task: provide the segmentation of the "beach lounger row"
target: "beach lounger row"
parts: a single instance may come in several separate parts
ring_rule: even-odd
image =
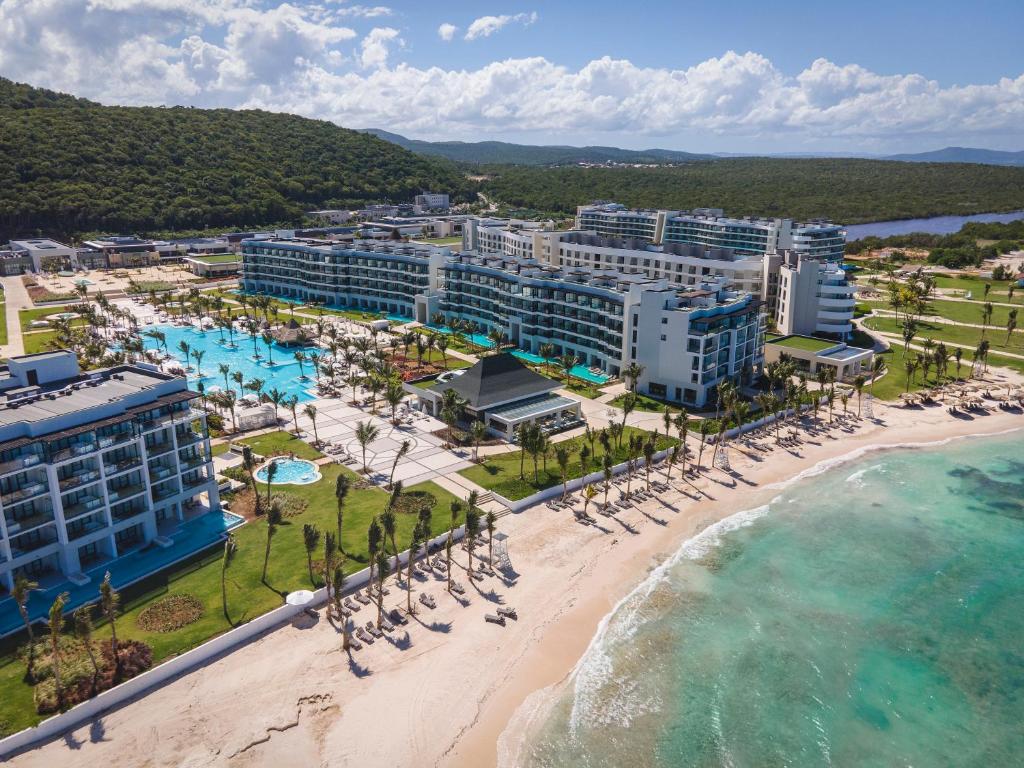
[[[419,598],[419,602],[431,609],[436,609],[436,602],[433,596],[426,593],[420,593]]]
[[[500,625],[505,626],[506,621],[504,616],[497,614],[485,614],[485,621],[488,623],[492,623]]]

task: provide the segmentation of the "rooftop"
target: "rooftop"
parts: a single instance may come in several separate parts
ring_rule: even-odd
[[[14,240],[10,241],[10,248],[17,250],[26,250],[30,251],[37,250],[42,251],[60,249],[70,249],[70,246],[64,244],[51,239],[43,238],[34,238],[36,239],[18,240]]]
[[[835,347],[842,343],[837,341],[793,334],[793,335],[775,337],[766,339],[766,343],[787,347],[804,351],[818,352]]]
[[[470,407],[477,410],[547,394],[558,388],[560,384],[533,371],[510,353],[485,356],[463,373],[442,384],[436,384],[429,390],[440,393],[448,389],[454,390],[469,403]]]

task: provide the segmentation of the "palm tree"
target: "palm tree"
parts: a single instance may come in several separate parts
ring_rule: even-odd
[[[918,366],[917,360],[907,359],[905,360],[904,365],[906,376],[906,389],[905,391],[909,393],[909,388],[911,384],[913,376]]]
[[[707,437],[711,430],[711,426],[708,419],[701,419],[698,430],[701,438],[699,448],[696,472],[699,475],[701,471],[702,463],[702,456],[705,446]]]
[[[307,363],[307,358],[304,352],[300,350],[294,353],[294,359],[298,364],[300,368],[300,379],[304,380],[307,378],[304,373],[304,365],[306,361]]]
[[[953,356],[955,361],[957,378],[958,380],[960,377],[960,373],[962,362],[963,350],[958,347],[954,349]]]
[[[225,542],[222,560],[221,582],[222,594],[222,607],[225,619],[232,624],[228,611],[226,584],[227,571],[232,563],[237,552],[237,540],[234,534],[228,534]]]
[[[485,517],[485,525],[488,535],[488,561],[493,569],[493,540],[496,529],[497,514],[492,511],[487,511]]]
[[[26,676],[26,683],[35,684],[35,638],[27,607],[29,596],[31,591],[38,589],[39,584],[28,579],[20,573],[16,576],[14,587],[11,594],[16,604],[27,633],[29,642],[29,647]]]
[[[447,590],[451,593],[452,577],[451,560],[453,541],[453,534],[456,521],[457,522],[458,516],[461,506],[459,500],[453,499],[450,504],[451,518],[445,549],[446,555]]]
[[[577,356],[572,353],[565,353],[558,357],[558,364],[565,377],[565,385],[568,389],[570,385],[570,380],[572,369],[579,363]]]
[[[368,583],[372,585],[373,577],[373,570],[377,555],[381,548],[381,543],[383,534],[381,525],[376,515],[372,519],[367,531],[367,547],[369,566],[369,574]]]
[[[621,425],[616,445],[621,445],[621,437],[625,432],[625,428],[628,417],[635,409],[638,401],[637,394],[630,392],[624,398],[621,406],[623,413]]]
[[[395,471],[400,460],[411,450],[412,444],[411,440],[406,439],[402,441],[395,456],[389,477],[388,485],[389,489],[393,484]]]
[[[397,520],[395,512],[395,508],[401,497],[403,488],[401,481],[394,485],[384,510],[380,516],[380,520],[384,535],[391,543],[392,550],[397,559],[399,553],[396,542]]]
[[[543,358],[543,365],[546,370],[550,366],[551,360],[554,356],[555,352],[555,346],[551,343],[541,343],[538,349],[538,352],[541,358]]]
[[[363,461],[363,465],[362,470],[364,474],[370,473],[366,460],[366,452],[368,445],[374,442],[379,437],[379,427],[368,420],[364,422],[358,422],[356,426],[356,438],[361,448]]]
[[[90,695],[95,696],[97,692],[97,682],[99,674],[99,669],[95,654],[93,642],[93,625],[90,606],[83,605],[73,612],[74,631],[76,636],[86,651],[93,670]]]
[[[875,381],[879,373],[881,372],[885,365],[885,361],[879,356],[875,356],[872,361],[872,365],[870,375],[870,382],[869,386],[871,394],[873,398],[873,389]]]
[[[304,415],[310,418],[314,433],[315,444],[319,445],[320,441],[319,441],[316,423],[317,411],[316,406],[311,403],[305,406],[303,410]]]
[[[286,395],[275,387],[266,394],[266,399],[273,405],[275,416],[275,427],[279,422],[279,417],[278,412],[281,405],[285,403],[286,399]]]
[[[333,574],[332,582],[336,603],[340,603],[340,598],[343,593],[346,579],[344,571],[344,564],[342,563],[335,567]],[[340,609],[340,605],[336,605],[336,612],[342,627],[343,641],[342,649],[347,652],[350,647],[350,637],[348,620],[344,616]]]
[[[293,394],[282,402],[289,410],[293,418],[293,424],[296,436],[300,432],[297,422],[297,416],[298,396]]]
[[[630,391],[636,394],[638,382],[644,371],[644,366],[632,361],[622,372],[623,377],[629,381],[629,387]]]
[[[408,553],[406,580],[407,604],[407,612],[411,615],[413,612],[413,606],[411,602],[411,595],[413,580],[413,572],[418,552],[423,543],[421,526],[418,524],[413,527]],[[396,568],[399,565],[396,559]]]
[[[378,578],[376,595],[378,612],[377,623],[378,630],[381,627],[383,616],[384,581],[389,576],[389,558],[385,552],[382,551],[378,553],[376,561]]]
[[[178,347],[183,356],[183,363],[188,371],[191,369],[189,362],[191,355],[191,348],[187,341],[182,340],[179,343]]]
[[[461,416],[467,402],[460,397],[454,389],[449,389],[444,391],[440,405],[440,415],[447,427],[447,440],[450,445],[453,441],[453,430],[455,425]]]
[[[310,579],[314,588],[318,587],[314,576],[312,568],[312,557],[319,545],[320,541],[320,533],[315,524],[306,523],[303,527],[303,542],[307,557],[307,566]]]
[[[569,452],[565,447],[559,446],[555,451],[555,456],[559,469],[563,485],[563,499],[568,495],[567,486],[567,477],[568,473],[570,456]]]
[[[68,592],[62,592],[55,599],[49,611],[48,626],[50,635],[51,655],[51,666],[53,674],[58,710],[63,711],[65,703],[61,675],[60,640],[60,633],[63,626],[64,616],[64,608],[69,596]]]
[[[191,354],[196,363],[197,378],[202,378],[201,362],[205,354],[205,350],[194,349]]]
[[[114,681],[119,681],[121,676],[121,661],[119,652],[116,625],[117,612],[120,604],[120,595],[113,587],[111,583],[111,573],[107,571],[100,586],[100,600],[101,612],[108,622],[111,630],[111,654],[113,658],[115,667]]]
[[[584,517],[586,515],[589,504],[597,494],[598,492],[593,485],[587,485],[583,490],[584,507],[583,510]]]
[[[650,491],[650,477],[655,451],[655,445],[653,441],[645,441],[642,448],[645,461],[646,489]]]
[[[984,339],[987,331],[987,327],[991,320],[993,313],[993,306],[991,302],[986,302],[983,307],[982,314],[982,323],[983,327],[982,329],[981,338]],[[988,288],[989,284],[986,284],[986,288]]]
[[[268,567],[272,541],[282,520],[281,506],[277,500],[273,500],[270,504],[266,514],[267,530],[265,554],[261,577],[261,581],[266,584]]]
[[[337,542],[340,552],[344,554],[343,542],[342,538],[344,514],[344,506],[346,498],[349,492],[351,483],[347,475],[343,474],[339,474],[336,480],[335,489],[335,495],[337,507],[336,520],[337,518]]]
[[[240,371],[234,371],[231,375],[231,380],[235,382],[238,387],[237,395],[241,395],[244,391],[244,374]]]
[[[1012,334],[1017,328],[1017,323],[1018,309],[1014,308],[1009,311],[1006,327],[1007,333],[1005,344],[1005,346],[1009,346],[1010,339]]]
[[[478,454],[480,443],[486,438],[487,430],[485,423],[478,419],[473,421],[470,427],[470,435],[473,445],[473,461],[477,462],[479,458]]]
[[[225,391],[230,390],[229,379],[230,367],[224,363],[218,363],[218,372],[224,377],[225,385]]]
[[[861,406],[862,394],[865,383],[865,377],[859,374],[854,380],[853,386],[857,396],[857,417],[860,418],[861,414]]]
[[[277,473],[277,464],[275,461],[271,461],[266,467],[267,502],[268,506],[271,504],[272,496],[272,486],[273,480]]]
[[[396,427],[398,423],[397,408],[401,403],[405,396],[405,392],[401,382],[395,379],[389,379],[384,392],[384,398],[392,410],[392,422]]]
[[[476,543],[476,537],[479,533],[480,513],[471,502],[467,510],[465,518],[465,539],[468,556],[468,573],[472,578],[473,570],[473,554]]]

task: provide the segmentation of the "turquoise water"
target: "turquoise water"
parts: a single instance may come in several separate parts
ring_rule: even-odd
[[[276,459],[272,462],[277,467],[272,484],[310,484],[320,479],[321,475],[315,464],[306,460],[296,459]],[[267,482],[267,466],[263,466],[255,474],[256,479],[261,482]]]
[[[960,441],[938,448],[871,453],[787,488],[770,505],[730,518],[691,541],[618,607],[598,634],[565,691],[540,708],[513,760],[523,766],[977,766],[1021,765],[1024,748],[1024,464],[1021,460],[1024,436],[1016,435]]]
[[[221,330],[201,331],[191,328],[169,325],[162,325],[143,329],[143,341],[146,349],[157,349],[157,341],[144,335],[146,330],[157,329],[166,334],[166,351],[184,364],[179,344],[184,339],[193,350],[203,350],[205,354],[201,362],[202,380],[208,392],[214,387],[225,388],[225,380],[218,367],[222,363],[228,365],[231,371],[241,371],[245,382],[258,378],[264,381],[263,393],[275,388],[289,395],[295,394],[301,402],[314,399],[305,389],[315,386],[311,363],[305,363],[303,370],[308,379],[300,380],[300,365],[294,360],[295,349],[273,343],[272,348],[273,366],[267,364],[267,347],[257,335],[256,346],[262,358],[254,360],[252,339],[247,333],[236,331],[234,335],[235,348],[229,347],[230,337],[227,332],[223,333],[224,343],[221,343]],[[251,392],[239,392],[229,373],[228,386],[240,396]],[[193,387],[196,381],[196,371],[191,371],[188,377]],[[195,368],[195,359],[189,359],[189,365]]]

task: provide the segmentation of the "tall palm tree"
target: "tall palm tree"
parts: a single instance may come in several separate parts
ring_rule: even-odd
[[[468,573],[472,579],[473,569],[473,555],[476,544],[476,538],[479,533],[480,516],[479,512],[472,503],[467,509],[465,520],[465,539],[468,558]]]
[[[389,379],[384,390],[384,399],[391,408],[393,425],[397,426],[398,422],[397,409],[405,397],[405,392],[403,387],[401,381],[394,379]]]
[[[699,476],[701,471],[702,461],[702,456],[706,443],[707,437],[711,430],[711,426],[709,420],[705,418],[701,420],[698,428],[701,440],[700,441],[696,471]]]
[[[344,571],[344,564],[342,563],[335,567],[332,580],[334,593],[337,601],[340,597],[343,593],[346,579]],[[350,640],[349,623],[341,611],[339,606],[337,613],[342,627],[343,641],[342,649],[347,652],[350,647]]]
[[[201,365],[202,360],[205,355],[205,351],[198,349],[193,349],[191,353],[193,358],[196,362],[196,366],[197,378],[202,378],[202,374]]]
[[[120,595],[113,587],[111,581],[111,573],[107,571],[100,586],[100,601],[101,611],[110,626],[111,634],[111,654],[113,658],[115,667],[114,678],[115,682],[120,680],[122,667],[117,636],[116,623],[117,614],[120,603]]]
[[[485,525],[488,535],[488,561],[493,569],[493,540],[496,529],[496,525],[497,515],[492,511],[487,511],[484,519],[485,521]]]
[[[442,335],[437,337],[435,343],[442,356],[444,369],[447,370],[447,361],[446,354],[449,344],[448,336]]]
[[[320,531],[314,524],[306,523],[303,527],[303,542],[307,557],[307,565],[309,577],[314,588],[318,586],[313,573],[312,564],[312,556],[319,546],[320,540]]]
[[[306,355],[302,350],[294,352],[294,359],[298,364],[300,368],[300,379],[305,381],[306,377],[304,371],[304,365],[307,361]]]
[[[636,394],[638,382],[644,371],[644,366],[635,362],[631,362],[622,372],[623,377],[629,381],[629,387],[630,391]]]
[[[191,348],[187,341],[182,340],[179,343],[178,347],[183,356],[183,363],[187,370],[191,370],[191,366],[189,362],[191,355]]]
[[[476,462],[479,460],[479,451],[480,443],[487,437],[487,427],[483,421],[478,419],[473,421],[470,427],[470,437],[473,444],[473,461]]]
[[[339,474],[336,480],[335,487],[335,496],[337,508],[336,516],[337,526],[337,542],[340,553],[344,553],[343,541],[342,537],[344,517],[344,506],[351,484],[347,475],[343,474]]]
[[[286,395],[275,387],[266,393],[266,399],[273,405],[275,416],[275,427],[279,422],[279,417],[278,412],[281,405],[285,403],[286,399]]]
[[[39,588],[39,584],[28,579],[20,573],[16,576],[14,587],[11,594],[17,606],[20,616],[25,627],[29,642],[26,681],[30,684],[35,684],[35,639],[32,624],[30,620],[27,606],[31,591]]]
[[[991,321],[993,313],[993,306],[991,302],[986,302],[983,307],[982,314],[982,323],[983,327],[982,329],[981,338],[984,339],[986,334],[988,325]],[[987,283],[985,287],[989,287]]]
[[[568,450],[564,446],[559,446],[555,451],[555,456],[559,469],[562,480],[563,488],[563,499],[568,495],[567,486],[567,478],[569,466],[570,455]]]
[[[451,560],[454,528],[457,521],[461,506],[458,500],[453,499],[450,504],[451,517],[445,549],[446,553],[447,590],[451,594],[452,580],[452,574],[451,570],[452,566]]]
[[[583,490],[584,505],[583,512],[584,516],[586,516],[589,504],[596,496],[598,492],[596,488],[592,485],[587,485]]]
[[[228,611],[226,583],[227,572],[235,557],[238,547],[235,535],[229,533],[225,541],[222,559],[221,581],[222,601],[222,607],[225,619],[230,624],[232,624]]]
[[[64,608],[69,596],[68,592],[62,592],[55,599],[49,611],[48,623],[51,651],[51,666],[55,687],[55,692],[59,711],[63,711],[65,704],[61,673],[60,635],[64,620]]]
[[[281,506],[277,500],[273,500],[268,507],[266,514],[267,531],[265,553],[261,577],[261,581],[265,584],[267,583],[267,573],[269,562],[272,541],[282,520]]]
[[[373,577],[373,570],[376,560],[378,554],[382,548],[383,531],[377,516],[372,519],[367,531],[367,547],[369,566],[369,575],[368,582],[372,587]]]
[[[379,437],[379,427],[368,420],[366,421],[357,423],[355,432],[357,441],[361,447],[363,463],[362,471],[366,475],[369,471],[366,460],[366,452],[368,445],[374,442]]]
[[[218,372],[224,377],[225,385],[225,390],[230,390],[229,378],[230,368],[227,364],[223,363],[218,363]]]
[[[266,468],[267,501],[268,507],[271,503],[272,499],[272,486],[273,480],[277,473],[278,469],[277,470],[278,465],[275,461],[271,461]]]
[[[318,436],[317,428],[316,424],[317,410],[316,406],[310,403],[304,407],[303,411],[304,415],[310,419],[314,431],[315,445],[320,443]]]
[[[97,692],[97,684],[99,673],[98,663],[96,658],[93,637],[94,630],[90,606],[84,605],[73,611],[74,632],[86,652],[93,670],[90,691],[90,696],[95,696]]]
[[[378,611],[377,622],[378,629],[381,627],[383,618],[384,583],[390,572],[389,567],[390,560],[386,553],[382,551],[378,553],[376,561],[377,569],[377,585],[376,598]]]
[[[403,489],[401,480],[394,485],[385,508],[380,517],[381,526],[385,537],[391,542],[392,551],[397,559],[399,552],[396,541],[397,523],[397,517],[395,511],[396,506],[400,500]]]
[[[414,567],[419,550],[423,544],[423,532],[420,525],[418,524],[413,527],[408,553],[407,568],[406,576],[407,612],[411,615],[413,612],[413,606],[411,600]]]
[[[558,357],[558,364],[565,377],[565,385],[568,389],[570,385],[570,381],[572,369],[577,365],[579,361],[576,355],[572,353],[565,353]]]
[[[1009,346],[1010,339],[1017,326],[1018,309],[1014,308],[1009,311],[1006,326],[1007,333],[1006,340],[1004,344],[1005,346]]]
[[[297,422],[297,416],[298,396],[293,394],[283,401],[283,403],[289,410],[292,416],[295,433],[297,436],[300,432]]]
[[[653,441],[646,441],[643,443],[642,450],[645,461],[646,489],[650,491],[650,476],[653,463],[653,459],[655,452],[655,445]]]
[[[394,459],[389,478],[388,485],[389,488],[393,486],[394,480],[394,475],[398,464],[401,459],[405,457],[411,449],[412,445],[412,441],[407,439],[402,441],[396,454]]]

